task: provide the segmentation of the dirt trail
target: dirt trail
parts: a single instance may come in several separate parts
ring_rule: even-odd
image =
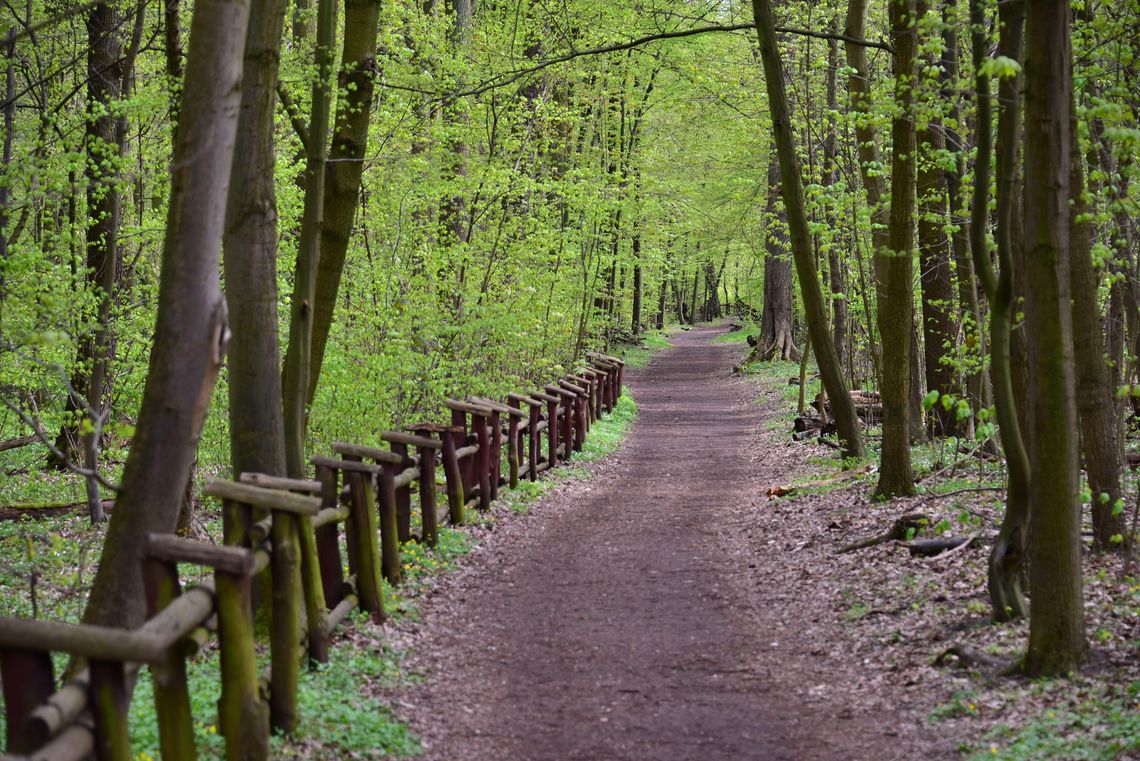
[[[700,328],[682,334],[629,382],[641,412],[622,451],[596,467],[594,478],[570,484],[543,499],[526,517],[507,520],[493,530],[469,562],[424,601],[422,623],[415,625],[411,664],[425,673],[425,682],[400,694],[403,712],[423,739],[426,758],[453,761],[501,759],[859,759],[912,757],[890,730],[892,718],[827,698],[829,646],[805,635],[813,603],[765,587],[765,556],[749,538],[749,512],[763,508],[765,487],[789,476],[796,456],[785,447],[771,447],[755,385],[730,375],[741,347],[711,342],[724,329]]]

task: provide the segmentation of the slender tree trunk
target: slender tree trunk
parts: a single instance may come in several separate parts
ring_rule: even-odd
[[[1065,674],[1079,666],[1087,655],[1082,594],[1078,460],[1069,277],[1069,183],[1071,140],[1069,121],[1072,96],[1069,2],[1027,3],[1025,83],[1026,103],[1025,157],[1026,319],[1032,412],[1030,510],[1030,582],[1033,593],[1028,648],[1023,666],[1032,676]]]
[[[1006,509],[1000,530],[989,557],[988,587],[994,621],[1005,621],[1024,617],[1028,611],[1021,587],[1027,554],[1030,468],[1023,435],[1023,416],[1014,393],[1012,310],[1014,294],[1014,274],[1025,258],[1018,251],[1022,243],[1020,230],[1018,166],[1021,125],[1021,79],[1020,74],[999,83],[999,116],[996,152],[997,210],[997,254],[999,270],[995,277],[988,257],[980,257],[978,272],[991,304],[990,329],[991,374],[997,420],[1008,473]],[[1018,62],[1023,61],[1022,36],[1024,17],[1024,0],[1011,0],[999,8],[1002,27],[998,53]]]
[[[841,367],[848,364],[847,350],[849,313],[846,289],[846,278],[841,261],[840,247],[834,237],[827,253],[832,307],[832,332],[838,360]],[[826,83],[827,113],[827,132],[824,143],[824,164],[822,172],[822,183],[825,188],[831,188],[837,181],[838,169],[836,162],[836,112],[838,107],[836,74],[838,67],[838,40],[828,40],[828,65]],[[829,214],[828,225],[835,230],[834,215]],[[834,19],[830,27],[833,33],[838,31]]]
[[[250,17],[245,50],[242,98],[231,183],[242,191],[229,194],[223,243],[225,284],[232,336],[228,378],[231,465],[234,479],[246,471],[277,475],[285,474],[284,435],[277,307],[277,210],[274,180],[276,157],[274,141],[275,92],[288,0],[251,0]]]
[[[634,262],[633,267],[632,290],[632,308],[631,329],[632,335],[636,338],[642,331],[641,315],[642,313],[643,277],[641,261],[641,236],[639,232],[634,234],[631,245]]]
[[[1070,118],[1071,145],[1070,164],[1070,215],[1069,227],[1070,245],[1069,256],[1075,365],[1076,401],[1080,424],[1080,439],[1091,496],[1091,510],[1095,546],[1101,550],[1122,550],[1125,530],[1123,505],[1116,505],[1122,497],[1120,478],[1122,467],[1114,389],[1105,359],[1105,338],[1099,321],[1098,291],[1099,285],[1092,259],[1092,225],[1086,216],[1089,211],[1086,198],[1083,166],[1078,146],[1075,108]]]
[[[756,23],[775,140],[780,166],[785,205],[789,226],[791,250],[798,276],[808,329],[816,355],[824,390],[831,399],[838,433],[846,457],[861,457],[864,452],[861,429],[828,328],[825,306],[811,248],[800,172],[791,128],[788,103],[776,41],[775,23],[770,0],[753,0],[753,10]]]
[[[339,84],[342,96],[338,104],[329,161],[324,184],[323,219],[320,235],[320,252],[317,276],[308,397],[311,404],[318,384],[358,202],[367,143],[376,72],[376,53],[380,0],[346,0],[342,60]]]
[[[245,0],[197,0],[193,16],[178,141],[175,147],[167,228],[163,252],[157,318],[148,374],[136,431],[84,618],[85,622],[131,628],[143,622],[145,610],[139,565],[148,532],[170,533],[175,527],[184,489],[228,339],[226,307],[219,285],[219,257],[241,91],[242,61],[249,7]]]
[[[926,382],[929,390],[957,396],[959,392],[955,370],[947,360],[948,349],[954,342],[957,332],[953,311],[954,296],[949,251],[949,242],[945,232],[947,220],[945,178],[936,163],[938,155],[944,150],[944,139],[939,125],[931,123],[918,134],[919,160],[917,174],[917,192],[919,204],[918,239]],[[936,404],[931,411],[931,434],[939,436],[952,435],[958,428],[953,411]]]
[[[889,0],[889,12],[894,50],[894,72],[898,113],[892,124],[893,149],[890,218],[888,249],[875,252],[882,278],[879,309],[879,330],[883,345],[882,391],[883,433],[880,473],[875,493],[879,498],[914,494],[914,482],[910,459],[911,365],[913,310],[913,240],[915,197],[915,128],[913,112],[914,61],[917,33],[914,24],[914,0]]]
[[[313,308],[316,292],[316,278],[320,252],[320,232],[323,216],[323,196],[326,168],[326,153],[331,95],[328,85],[332,67],[336,27],[336,0],[318,0],[317,43],[315,47],[315,59],[318,75],[313,85],[311,114],[306,147],[305,197],[290,313],[289,341],[284,364],[283,394],[286,464],[286,474],[294,479],[303,477],[305,469],[304,451],[313,324]]]
[[[943,11],[944,50],[942,63],[943,81],[950,85],[944,89],[944,96],[951,104],[947,122],[943,125],[946,132],[946,146],[954,160],[954,167],[945,171],[950,218],[953,225],[951,236],[951,250],[955,264],[960,314],[971,366],[966,370],[966,391],[975,412],[988,403],[988,393],[981,367],[984,346],[981,338],[982,308],[978,292],[976,275],[970,246],[971,232],[970,221],[963,208],[962,187],[965,170],[965,156],[963,140],[956,127],[960,120],[956,91],[959,69],[959,46],[957,33],[960,23],[956,18],[957,0],[946,0]]]

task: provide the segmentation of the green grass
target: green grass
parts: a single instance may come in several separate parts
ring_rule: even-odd
[[[713,339],[714,343],[746,343],[749,335],[758,335],[760,331],[759,327],[753,323],[743,324],[741,329],[728,332],[717,336]]]
[[[667,331],[652,330],[643,334],[639,344],[625,345],[618,352],[628,368],[640,368],[645,367],[656,352],[671,345],[668,338]]]

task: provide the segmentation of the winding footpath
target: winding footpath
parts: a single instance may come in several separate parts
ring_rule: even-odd
[[[594,476],[556,489],[524,517],[494,528],[466,566],[426,600],[412,645],[411,667],[425,673],[425,681],[401,695],[402,712],[424,740],[424,758],[453,761],[607,759],[771,759],[866,758],[852,749],[851,736],[833,730],[789,689],[796,677],[780,678],[781,641],[797,637],[752,599],[739,574],[757,566],[725,540],[733,512],[753,504],[786,464],[768,463],[757,442],[768,414],[755,402],[756,386],[731,375],[742,347],[712,342],[725,329],[705,326],[682,333],[642,371],[627,374],[640,413],[622,450],[595,468]]]

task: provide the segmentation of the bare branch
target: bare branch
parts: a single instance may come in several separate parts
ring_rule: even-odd
[[[750,31],[756,28],[754,22],[728,25],[714,25],[656,33],[620,43],[614,43],[578,51],[574,51],[542,61],[531,66],[498,75],[475,87],[467,90],[442,93],[413,87],[385,83],[384,87],[428,95],[436,95],[436,100],[475,96],[491,90],[510,85],[529,75],[554,65],[585,57],[629,50],[657,41],[682,38],[716,32],[729,32]],[[782,27],[776,27],[778,33],[806,36],[821,39],[831,39],[882,50],[893,54],[893,48],[887,43],[860,39],[837,33]]]

